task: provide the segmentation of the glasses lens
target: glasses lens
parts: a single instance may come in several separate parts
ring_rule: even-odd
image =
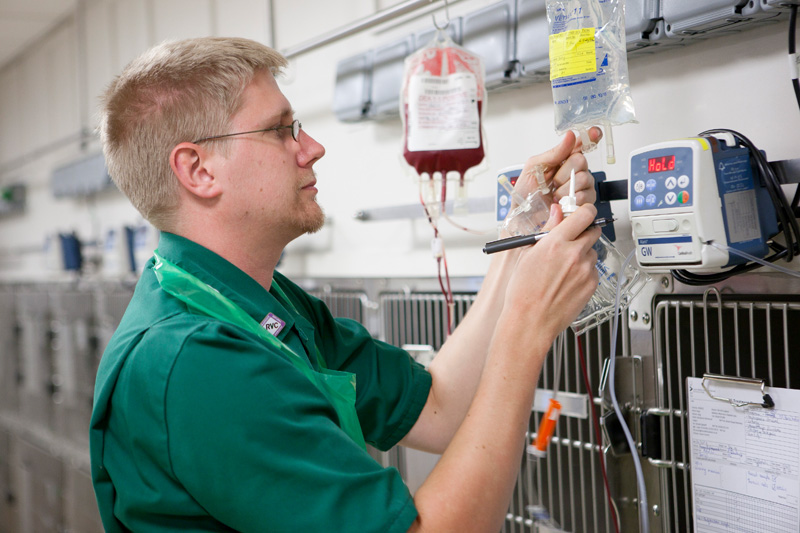
[[[297,141],[300,133],[301,128],[301,124],[299,120],[295,119],[292,124],[292,135],[294,140]]]

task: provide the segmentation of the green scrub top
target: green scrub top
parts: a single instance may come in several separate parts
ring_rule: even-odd
[[[106,531],[302,531],[405,532],[417,515],[411,496],[396,470],[383,468],[339,427],[336,411],[319,389],[278,349],[238,325],[190,312],[185,304],[163,291],[152,271],[152,260],[140,279],[128,310],[105,352],[98,371],[90,435],[92,475],[101,515]],[[410,430],[424,406],[430,386],[430,375],[402,350],[376,340],[356,321],[333,318],[325,305],[276,272],[275,280],[293,305],[287,305],[232,264],[197,244],[170,233],[162,233],[159,254],[214,288],[276,333],[276,337],[318,369],[315,350],[320,351],[328,368],[356,375],[356,409],[365,440],[382,451],[391,448]]]

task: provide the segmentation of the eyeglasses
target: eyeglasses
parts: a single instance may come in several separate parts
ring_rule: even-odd
[[[290,125],[283,125],[262,129],[243,132],[220,135],[203,138],[193,141],[192,142],[196,144],[205,141],[254,133],[258,133],[270,131],[274,131],[286,129],[291,129],[292,137],[294,141],[299,142],[298,139],[302,126],[299,120],[295,119]]]

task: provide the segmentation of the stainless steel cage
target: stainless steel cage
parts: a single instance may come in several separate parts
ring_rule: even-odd
[[[642,328],[643,316],[620,318],[615,355],[617,396],[642,457],[653,533],[693,531],[686,378],[711,373],[763,379],[772,387],[800,388],[800,327],[800,284],[775,275],[751,274],[715,287],[690,287],[658,281],[658,291],[668,293],[648,296],[647,319],[652,329]],[[0,393],[0,490],[17,498],[0,505],[0,532],[21,524],[29,529],[45,525],[37,516],[62,524],[93,524],[82,529],[93,530],[97,524],[95,512],[81,515],[91,502],[83,443],[57,431],[50,418],[53,373],[62,368],[54,364],[56,317],[66,315],[63,306],[50,305],[60,299],[47,297],[54,291],[85,290],[94,293],[93,317],[83,314],[87,325],[74,331],[92,339],[75,339],[79,346],[96,341],[99,354],[119,320],[130,297],[130,288],[99,285],[78,288],[44,284],[0,287],[3,320],[0,341],[6,348],[0,355],[0,382],[8,385]],[[565,331],[564,354],[560,373],[551,354],[544,365],[537,388],[544,398],[555,390],[570,406],[563,409],[545,459],[524,455],[503,530],[508,533],[534,533],[548,531],[542,521],[534,521],[532,506],[545,510],[562,531],[573,533],[611,533],[615,530],[599,460],[603,453],[614,511],[620,518],[621,531],[638,532],[638,500],[631,452],[613,445],[611,425],[602,425],[602,440],[597,439],[589,407],[593,404],[602,422],[609,413],[604,368],[611,352],[612,324],[607,322],[579,336]],[[426,345],[437,351],[447,337],[447,304],[436,279],[375,279],[300,280],[301,285],[327,304],[334,316],[350,318],[364,324],[373,336],[399,346]],[[398,468],[413,492],[421,484],[439,457],[398,447],[387,453],[370,451],[381,464]],[[457,325],[475,301],[481,278],[451,279],[455,296],[450,315]],[[69,491],[61,506],[52,506],[37,496],[41,489]],[[531,412],[527,440],[537,435],[543,410],[538,396]],[[64,352],[61,363],[86,363],[86,350]],[[53,469],[31,466],[45,451]],[[656,431],[644,429],[643,419],[656,419]],[[587,387],[580,355],[585,361]],[[86,383],[85,375],[75,382]]]
[[[742,377],[764,379],[769,386],[787,388],[800,388],[800,327],[800,297],[797,293],[752,295],[724,294],[714,287],[700,294],[658,297],[655,302],[655,328],[654,335],[657,370],[657,405],[655,411],[661,418],[661,446],[663,457],[649,462],[659,468],[663,508],[663,530],[677,533],[693,531],[693,524],[686,384],[686,377],[702,377],[705,372]]]

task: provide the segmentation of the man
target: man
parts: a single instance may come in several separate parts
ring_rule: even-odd
[[[313,166],[325,150],[301,128],[274,77],[286,63],[274,50],[244,39],[205,38],[162,44],[137,59],[112,83],[105,96],[101,131],[110,174],[135,207],[163,233],[154,258],[146,267],[125,316],[105,352],[98,371],[90,438],[93,479],[103,523],[108,531],[421,531],[498,531],[516,478],[538,373],[554,338],[581,310],[597,285],[592,246],[600,234],[598,228],[586,229],[595,216],[593,182],[572,133],[554,150],[529,160],[529,166],[545,163],[561,197],[571,169],[578,171],[578,203],[586,203],[535,246],[498,254],[470,311],[426,372],[401,350],[374,340],[354,321],[334,320],[325,306],[274,270],[282,251],[288,242],[323,225]],[[365,441],[384,451],[398,443],[443,454],[429,478],[412,498],[395,469],[383,469],[365,451]],[[559,223],[562,214],[556,205],[551,219]]]

